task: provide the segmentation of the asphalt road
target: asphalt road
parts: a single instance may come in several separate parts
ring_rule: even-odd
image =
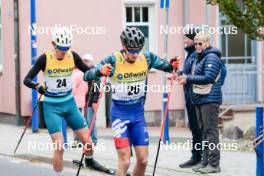
[[[32,161],[24,160],[12,157],[2,156],[0,154],[0,175],[3,176],[53,176],[54,174],[52,167],[50,164],[41,163],[36,161]],[[90,175],[95,176],[105,176],[106,174],[95,172],[86,169],[82,169],[81,172],[82,173],[78,176],[86,176]],[[71,168],[64,168],[63,176],[74,176],[76,175],[77,169]]]

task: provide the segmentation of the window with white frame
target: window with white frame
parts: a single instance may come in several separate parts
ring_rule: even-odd
[[[143,49],[146,50],[153,50],[154,48],[154,44],[152,47],[151,44],[153,42],[149,42],[151,41],[153,27],[151,15],[149,14],[151,14],[152,6],[150,5],[140,5],[134,4],[132,5],[125,5],[125,26],[134,26],[139,28],[143,33],[145,37],[145,45]]]
[[[3,69],[3,56],[2,51],[3,53],[2,46],[2,39],[3,41],[2,34],[2,0],[0,0],[0,73]]]

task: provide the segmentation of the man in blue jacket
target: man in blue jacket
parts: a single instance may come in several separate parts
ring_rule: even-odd
[[[192,169],[196,172],[200,172],[204,174],[220,172],[220,157],[219,140],[218,121],[219,107],[222,103],[222,97],[221,86],[223,85],[225,76],[225,67],[223,63],[220,58],[221,54],[219,50],[210,46],[210,35],[203,33],[199,33],[194,37],[194,42],[197,55],[192,67],[192,75],[187,75],[179,76],[177,80],[179,84],[192,84],[192,100],[195,105],[196,114],[202,131],[202,135],[203,139],[201,148],[203,149],[202,154],[202,162]]]
[[[188,117],[189,125],[190,129],[192,133],[192,144],[193,142],[192,156],[189,160],[179,165],[179,167],[184,168],[188,168],[192,167],[197,164],[201,161],[201,150],[197,150],[194,146],[196,146],[196,144],[200,144],[202,141],[202,132],[198,124],[198,122],[195,111],[195,107],[190,97],[192,91],[191,88],[191,84],[186,84],[182,87],[184,88],[185,103]],[[192,65],[194,61],[196,56],[194,43],[193,41],[195,36],[198,31],[199,33],[198,28],[190,28],[189,31],[185,35],[184,43],[186,44],[185,50],[187,53],[187,55],[185,59],[182,73],[185,75],[191,75]]]

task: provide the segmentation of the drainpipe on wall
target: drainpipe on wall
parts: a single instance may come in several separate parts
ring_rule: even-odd
[[[36,43],[37,39],[36,28],[36,0],[30,0],[30,23],[33,30],[31,30],[31,63],[33,66],[36,62],[37,56],[37,47]],[[38,108],[36,112],[32,114],[32,131],[33,133],[37,133],[39,129]],[[38,102],[38,95],[37,91],[32,89],[32,109],[33,111],[34,107]],[[37,76],[32,80],[35,82],[37,82]]]
[[[20,58],[19,35],[19,4],[18,0],[14,0],[14,34],[15,52],[14,50],[15,55],[14,60],[15,58],[15,75],[16,83],[15,81],[16,102],[16,124],[19,125],[23,125],[23,122],[21,118],[21,101],[20,84]]]

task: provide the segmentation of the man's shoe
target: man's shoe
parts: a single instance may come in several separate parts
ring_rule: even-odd
[[[190,168],[198,164],[199,162],[200,164],[200,160],[195,160],[192,159],[188,160],[189,161],[183,163],[178,166],[181,168]]]
[[[214,167],[209,165],[205,166],[207,167],[201,168],[199,169],[199,173],[200,172],[203,174],[216,173],[221,172],[221,170],[219,166]]]
[[[195,172],[199,172],[199,170],[206,167],[206,165],[205,165],[200,162],[201,163],[199,163],[192,168],[193,171]]]
[[[103,172],[114,175],[115,173],[116,172],[112,169],[106,167],[101,164],[92,158],[91,159],[85,158],[85,167],[89,168],[90,169],[98,171]]]

